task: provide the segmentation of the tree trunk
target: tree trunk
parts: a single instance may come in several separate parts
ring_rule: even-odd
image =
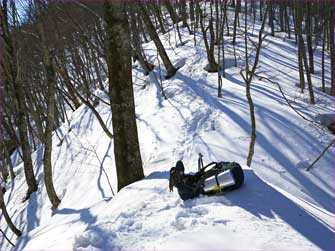
[[[189,3],[190,14],[190,18],[191,22],[194,22],[195,18],[194,11],[194,0],[190,0]]]
[[[181,13],[183,25],[182,27],[185,28],[185,26],[188,30],[191,35],[192,33],[192,32],[187,22],[188,17],[186,9],[186,0],[180,0]]]
[[[234,23],[233,28],[233,38],[232,43],[235,47],[236,41],[236,37],[237,23],[239,18],[239,14],[241,6],[241,0],[237,0],[236,6],[235,9]]]
[[[172,7],[171,0],[163,0],[163,2],[166,8],[169,13],[170,17],[172,20],[173,24],[177,23],[179,20],[179,18],[178,18],[174,8]],[[137,1],[139,0],[135,0]]]
[[[306,2],[306,10],[307,8],[305,27],[306,25],[306,33],[307,45],[309,57],[309,65],[310,73],[313,74],[314,74],[314,61],[313,54],[312,37],[311,18],[311,4],[310,2]]]
[[[288,33],[288,39],[291,39],[291,34],[290,23],[289,19],[290,21],[289,17],[290,18],[288,14],[287,8],[288,8],[286,5],[284,10],[285,16],[285,24],[286,30]]]
[[[150,37],[154,42],[160,56],[162,60],[167,71],[167,75],[164,77],[167,79],[172,77],[176,74],[177,70],[172,64],[168,56],[162,43],[159,38],[154,26],[153,25],[147,12],[146,8],[140,3],[135,2],[131,4],[137,8],[138,13],[142,18],[145,24]]]
[[[160,5],[155,4],[157,3],[151,3],[153,4],[154,12],[157,18],[158,22],[159,23],[162,34],[165,34],[166,32],[166,30],[164,26],[163,17],[161,10]]]
[[[303,63],[302,54],[302,49],[299,42],[298,44],[297,42],[298,48],[298,58],[299,76],[301,93],[303,93],[305,88],[305,83],[304,72],[303,67],[304,67]],[[298,21],[299,23],[297,9],[298,8],[300,7],[295,3],[294,7],[293,5],[294,11],[293,10],[294,16],[294,20],[295,32],[296,40],[298,40],[298,36],[299,26],[300,28]]]
[[[54,69],[52,62],[52,58],[51,54],[47,45],[46,36],[44,28],[40,18],[41,16],[41,8],[39,0],[35,0],[36,14],[38,19],[38,31],[41,39],[41,43],[43,58],[43,63],[45,71],[46,76],[47,88],[47,117],[45,133],[44,146],[43,165],[44,177],[44,181],[47,193],[53,209],[56,209],[61,202],[56,193],[54,187],[52,177],[52,132],[54,128],[55,118],[55,99],[56,77]]]
[[[284,19],[285,15],[284,17],[285,2],[283,1],[281,2],[279,2],[279,12],[280,28],[281,32],[284,32],[285,31],[284,24]]]
[[[323,36],[322,47],[322,58],[321,62],[322,66],[321,64],[322,76],[322,91],[325,92],[326,92],[325,85],[325,46],[327,35],[326,37],[328,27],[327,26],[327,22],[325,22],[323,29],[323,34],[324,32]]]
[[[331,2],[329,8],[329,14],[330,12],[329,19],[329,25],[330,23],[329,30],[329,42],[330,50],[331,68],[331,95],[334,96],[335,96],[335,54],[334,32],[334,2]]]
[[[140,30],[142,35],[145,42],[148,43],[149,41],[147,37],[145,29],[144,30],[142,19],[138,18],[138,26]]]
[[[109,91],[112,113],[112,117],[114,137],[114,151],[118,182],[118,191],[128,185],[143,178],[144,176],[140,151],[136,121],[134,100],[132,80],[130,35],[126,11],[126,2],[105,2],[105,7],[107,27],[106,29],[108,38],[107,51],[107,60],[109,80]]]
[[[247,10],[245,13],[245,41],[244,39],[245,45],[245,57],[246,61],[245,76],[240,72],[246,84],[246,96],[248,101],[250,114],[250,120],[251,126],[249,147],[246,165],[251,166],[252,159],[254,154],[254,148],[256,141],[256,122],[255,118],[254,105],[251,94],[251,89],[250,91],[252,79],[255,73],[258,64],[260,53],[261,48],[263,40],[262,34],[263,34],[266,18],[267,13],[268,9],[265,13],[264,18],[262,22],[261,28],[258,35],[258,43],[257,48],[255,54],[255,59],[252,67],[249,71],[248,49],[247,38]],[[247,8],[247,4],[246,2],[245,8]]]
[[[5,144],[3,145],[4,149],[4,158],[6,161],[9,167],[10,175],[12,180],[14,179],[16,175],[15,176],[14,167],[11,159],[7,148]]]
[[[64,55],[61,55],[61,63],[60,61],[61,66],[57,69],[59,73],[62,77],[64,79],[64,83],[66,86],[69,96],[75,107],[75,109],[77,109],[79,108],[81,104],[77,97],[75,93],[75,91],[70,83],[70,78],[68,74],[68,72],[66,68],[66,64]]]
[[[204,69],[210,72],[217,72],[218,70],[218,65],[215,60],[214,52],[214,48],[215,40],[214,42],[215,37],[213,25],[212,12],[210,17],[209,24],[208,28],[210,32],[210,43],[208,43],[207,34],[207,28],[205,29],[204,25],[204,21],[203,14],[198,2],[196,2],[197,8],[200,14],[200,25],[203,35],[206,50],[208,62],[208,66]]]
[[[135,14],[132,9],[129,10],[130,14],[130,26],[132,34],[133,47],[134,47],[135,54],[140,63],[140,64],[144,71],[144,74],[147,75],[153,70],[154,66],[155,65],[150,64],[145,60],[144,55],[142,55],[141,43],[140,40],[138,30],[136,25],[136,21]]]
[[[271,36],[275,36],[274,25],[274,20],[273,5],[272,1],[274,0],[268,0],[269,12],[269,25],[271,29]]]
[[[1,22],[1,26],[3,33],[3,37],[6,45],[5,47],[7,51],[8,59],[4,62],[7,62],[9,66],[11,79],[7,82],[11,82],[14,88],[15,92],[15,96],[14,98],[17,116],[18,124],[18,129],[22,148],[24,167],[24,171],[28,188],[25,200],[29,199],[30,195],[37,190],[37,184],[34,173],[28,136],[26,116],[26,111],[24,91],[22,82],[19,78],[17,73],[18,71],[18,63],[16,59],[17,56],[14,50],[14,41],[13,41],[8,27],[7,8],[7,1],[3,1],[3,15],[0,15]]]
[[[5,183],[7,182],[7,179],[9,175],[8,171],[6,167],[5,160],[5,158],[2,158],[2,161],[0,162],[1,168],[1,172],[2,178]]]
[[[0,186],[0,207],[3,215],[8,226],[15,235],[19,237],[22,235],[21,231],[18,229],[16,227],[12,221],[7,211],[6,206],[4,200],[2,189],[2,186]]]
[[[307,59],[306,50],[302,34],[302,13],[301,6],[297,6],[297,25],[298,41],[298,45],[301,49],[301,54],[303,61],[305,69],[307,80],[310,97],[310,100],[311,104],[315,104],[314,94],[313,89],[310,72]]]

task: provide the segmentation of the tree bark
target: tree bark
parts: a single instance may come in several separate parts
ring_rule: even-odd
[[[140,151],[136,121],[134,100],[132,80],[130,40],[130,35],[126,11],[126,2],[119,1],[111,2],[105,1],[105,8],[107,27],[106,29],[108,38],[107,51],[107,60],[109,80],[109,91],[112,113],[112,117],[114,137],[114,151],[118,182],[118,191],[128,185],[143,178],[144,176]]]

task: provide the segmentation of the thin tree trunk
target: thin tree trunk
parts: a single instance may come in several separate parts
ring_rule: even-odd
[[[262,36],[264,29],[266,19],[267,11],[269,10],[266,10],[262,24],[261,28],[258,35],[258,43],[255,54],[255,58],[252,69],[250,71],[249,66],[248,54],[247,33],[247,10],[245,13],[245,55],[246,65],[245,72],[245,76],[244,76],[241,69],[240,73],[244,80],[246,84],[246,96],[248,101],[250,114],[250,120],[251,126],[250,139],[249,148],[246,165],[251,166],[252,159],[254,154],[254,148],[256,141],[256,123],[254,109],[254,105],[250,91],[252,79],[255,73],[258,64],[262,43],[264,38]],[[245,8],[247,8],[247,4],[246,2]]]
[[[280,28],[281,32],[284,32],[285,31],[284,24],[284,19],[285,15],[284,17],[285,2],[283,1],[279,3],[279,12]]]
[[[313,74],[314,74],[314,62],[313,51],[312,40],[311,15],[311,4],[310,2],[306,2],[306,10],[307,8],[305,27],[306,25],[306,33],[307,45],[309,57],[309,65],[310,73]]]
[[[172,64],[168,56],[162,43],[159,38],[154,26],[153,25],[147,12],[146,8],[140,3],[135,2],[131,5],[136,6],[138,13],[142,17],[145,24],[148,32],[151,38],[154,42],[161,58],[167,71],[167,75],[164,77],[167,79],[172,77],[176,74],[177,70]]]
[[[325,22],[323,29],[323,34],[324,32],[323,36],[322,47],[322,58],[321,62],[322,66],[321,64],[322,72],[322,91],[325,92],[326,92],[325,85],[325,47],[327,35],[326,36],[328,27],[327,26],[327,22]]]
[[[22,235],[21,231],[18,229],[16,227],[12,221],[7,211],[6,206],[4,200],[2,189],[1,185],[0,187],[0,207],[3,215],[8,226],[15,235],[19,237]]]
[[[286,30],[288,33],[288,39],[291,39],[291,33],[289,17],[287,9],[288,8],[286,5],[284,10],[285,16],[285,24]]]
[[[143,23],[141,18],[138,18],[138,26],[140,30],[142,35],[145,42],[148,43],[149,41],[146,35],[146,32],[143,26]]]
[[[52,175],[52,164],[51,160],[52,154],[52,132],[54,128],[55,118],[55,98],[56,80],[56,76],[52,62],[52,57],[50,54],[49,49],[47,45],[45,31],[43,25],[39,19],[38,22],[38,30],[41,40],[41,44],[43,56],[43,62],[45,70],[46,75],[46,79],[48,91],[47,98],[47,117],[45,135],[44,146],[43,165],[44,177],[44,181],[47,193],[53,209],[56,209],[61,202],[57,195],[53,184]],[[40,19],[41,15],[41,8],[39,0],[35,0],[36,12],[37,18]]]
[[[305,83],[304,72],[303,67],[304,67],[303,63],[302,54],[302,49],[299,42],[298,44],[297,42],[298,48],[298,58],[299,76],[301,93],[303,93],[305,88]],[[296,10],[294,12],[293,10],[294,16],[294,20],[295,32],[296,40],[298,40],[299,27],[299,23],[297,9],[300,6],[296,6],[297,4],[296,2],[295,5],[292,7]]]
[[[331,2],[329,5],[329,14],[330,12],[329,19],[329,25],[330,23],[329,30],[329,40],[330,52],[331,70],[331,95],[334,96],[335,96],[335,54],[334,32],[334,2]]]
[[[6,167],[5,160],[5,159],[4,157],[0,163],[1,167],[1,172],[2,178],[5,183],[7,182],[7,179],[9,175],[8,171]]]
[[[60,66],[57,70],[63,79],[67,89],[67,91],[71,100],[75,107],[75,109],[77,109],[79,108],[81,104],[76,95],[72,85],[70,83],[70,78],[67,71],[65,59],[64,55],[61,55]]]
[[[272,1],[274,0],[268,0],[269,12],[269,25],[271,29],[271,36],[275,36],[274,25],[274,18],[273,7],[273,3]]]
[[[191,33],[192,35],[192,32],[187,22],[188,17],[186,9],[186,0],[180,0],[181,13],[183,25],[182,27],[185,28],[185,26],[188,30],[190,35]]]
[[[144,74],[147,75],[153,70],[154,66],[154,65],[148,63],[145,59],[143,55],[142,56],[141,43],[139,37],[138,30],[136,24],[135,14],[132,9],[129,10],[130,16],[130,29],[131,27],[133,45],[135,52],[135,54],[140,63],[140,64],[144,71]]]
[[[241,0],[237,0],[236,6],[235,9],[234,23],[233,30],[233,38],[232,43],[235,47],[236,41],[236,37],[237,23],[239,18],[239,14],[241,6]]]
[[[198,2],[196,2],[198,11],[199,11],[200,15],[200,26],[203,34],[206,51],[207,53],[208,65],[205,69],[209,72],[217,72],[218,70],[218,65],[215,60],[214,53],[214,43],[215,43],[214,39],[215,35],[214,32],[212,14],[212,10],[211,13],[208,28],[210,32],[210,43],[208,43],[207,34],[207,29],[205,29],[204,25],[203,14]]]
[[[153,7],[153,10],[157,18],[162,34],[165,34],[166,32],[166,28],[165,30],[163,19],[161,10],[160,5],[159,7],[156,3],[152,3]]]
[[[4,153],[4,158],[6,161],[9,167],[10,175],[12,180],[14,179],[16,175],[15,176],[14,167],[12,161],[7,148],[5,143],[4,145],[3,143]]]
[[[167,10],[168,11],[173,23],[174,24],[178,22],[179,20],[179,18],[178,18],[174,8],[172,7],[171,0],[163,0],[163,4],[164,4]]]
[[[310,96],[310,100],[311,104],[315,104],[314,94],[313,89],[310,71],[309,69],[308,62],[306,54],[306,50],[302,34],[302,12],[301,7],[297,6],[297,25],[298,41],[298,45],[301,49],[301,54],[303,61],[306,74],[309,92]]]
[[[194,22],[195,18],[194,7],[194,0],[190,0],[189,3],[190,14],[190,18],[191,22]]]

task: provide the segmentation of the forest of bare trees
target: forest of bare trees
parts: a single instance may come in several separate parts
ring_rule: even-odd
[[[322,78],[322,91],[335,97],[334,24],[334,1],[256,0],[248,1],[234,0],[188,1],[184,0],[128,1],[91,1],[79,0],[69,1],[33,0],[25,1],[1,0],[0,20],[1,30],[1,123],[2,127],[1,170],[3,182],[16,177],[10,155],[16,148],[21,148],[20,156],[24,164],[24,174],[28,188],[25,201],[41,186],[36,179],[31,155],[40,144],[44,145],[43,162],[44,182],[51,204],[56,209],[61,201],[57,189],[53,184],[51,155],[52,149],[52,136],[55,129],[69,120],[68,112],[75,110],[83,104],[91,110],[98,120],[105,133],[113,143],[118,182],[118,190],[144,177],[136,120],[132,80],[132,61],[138,60],[145,74],[149,74],[156,67],[161,67],[166,79],[172,78],[178,71],[179,66],[173,65],[159,36],[173,30],[179,46],[184,46],[185,42],[180,29],[185,27],[194,38],[193,46],[197,46],[199,42],[194,34],[202,34],[206,50],[208,64],[202,71],[218,73],[218,98],[225,98],[222,88],[222,78],[225,78],[225,36],[232,37],[232,45],[235,46],[237,36],[243,36],[245,40],[244,66],[241,71],[246,87],[246,95],[249,103],[252,132],[247,163],[250,167],[256,138],[256,124],[250,86],[257,70],[262,41],[268,36],[276,37],[279,32],[289,38],[293,37],[298,48],[297,58],[301,92],[308,92],[311,105],[316,103],[313,90],[312,74],[319,74]],[[98,89],[108,95],[113,121],[113,134],[94,107],[101,101],[93,92]],[[149,60],[141,44],[153,40],[162,64],[158,66]],[[260,21],[262,25],[257,37],[259,41],[248,47],[249,36],[246,28],[251,26]],[[313,57],[316,48],[320,48],[322,55],[322,72],[315,72]],[[1,192],[0,200],[1,208],[7,223],[16,235],[22,234],[10,221]],[[327,84],[325,78],[326,62],[330,57],[331,83]],[[251,58],[249,51],[255,51],[255,56]],[[234,14],[228,16],[228,9]]]

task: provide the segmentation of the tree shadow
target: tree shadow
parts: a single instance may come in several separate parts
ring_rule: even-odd
[[[313,194],[313,199],[329,211],[333,212],[333,197],[316,185],[307,177],[306,177],[296,168],[293,157],[288,156],[285,152],[288,149],[295,154],[296,157],[303,158],[303,153],[299,153],[299,149],[292,147],[295,142],[302,144],[308,144],[309,151],[318,152],[322,151],[322,145],[315,145],[315,142],[318,142],[318,138],[287,117],[282,116],[281,113],[271,110],[263,104],[254,103],[258,121],[262,121],[262,132],[258,126],[257,133],[257,140],[256,144],[273,158],[278,164],[289,172],[300,184],[304,188],[307,195]],[[241,116],[229,108],[231,100],[224,100],[225,104],[219,99],[215,97],[201,86],[207,82],[200,78],[195,85],[193,79],[179,72],[177,74],[178,78],[182,80],[187,87],[198,96],[203,98],[209,106],[222,112],[232,119],[243,131],[249,134],[250,127],[250,123]],[[289,130],[295,133],[296,137],[293,142],[291,137],[284,137],[279,132]],[[267,98],[278,100],[279,104],[283,104],[283,97],[271,92]],[[227,74],[227,79],[239,85],[245,84],[234,76]],[[258,87],[252,86],[253,91],[264,95],[267,90],[260,86],[256,85]],[[234,103],[234,107],[238,106],[245,114],[249,113],[248,107]],[[231,93],[233,100],[241,100],[241,98]],[[264,129],[269,130],[270,139],[265,131],[264,133]],[[278,172],[274,167],[270,167],[274,172]],[[276,144],[277,141],[282,144]],[[289,181],[294,185],[293,181]]]
[[[225,203],[232,206],[238,206],[244,209],[259,218],[265,217],[272,218],[279,217],[288,224],[295,230],[301,234],[321,249],[324,250],[334,250],[335,246],[335,237],[333,232],[306,212],[304,209],[290,200],[282,194],[264,182],[251,170],[244,170],[244,172],[246,183],[241,189],[227,194],[224,197],[226,201]]]
[[[144,178],[146,179],[169,179],[169,171],[155,171],[149,174],[149,175]]]
[[[293,229],[318,247],[322,250],[334,250],[335,246],[335,238],[333,230],[329,230],[334,226],[326,226],[325,223],[322,223],[312,216],[299,205],[295,203],[259,178],[251,169],[244,169],[245,183],[240,189],[229,192],[219,196],[205,196],[194,199],[184,201],[181,207],[188,208],[201,205],[216,204],[219,208],[221,204],[227,206],[240,207],[260,220],[256,222],[258,228],[262,228],[262,224],[267,224],[270,222],[266,218],[275,220],[280,231],[281,224],[286,230],[285,223],[289,225]],[[287,233],[282,231],[283,236]]]
[[[57,214],[65,215],[74,214],[79,214],[79,220],[89,225],[94,224],[96,221],[97,217],[92,215],[89,208],[78,209],[64,208],[59,210],[55,210],[52,212],[52,216],[56,215]]]
[[[36,192],[34,193],[32,193],[28,201],[27,210],[26,209],[27,215],[27,226],[26,231],[29,232],[31,231],[40,225],[40,222],[38,217],[37,216],[37,211],[38,207],[37,196]]]
[[[104,168],[103,166],[106,159],[109,155],[108,154],[111,148],[112,142],[110,141],[108,145],[108,147],[104,156],[101,162],[101,164],[99,170],[99,176],[97,181],[97,185],[99,190],[101,193],[102,197],[104,200],[112,198],[107,196],[106,195],[104,189],[102,186],[101,181],[103,169]]]

